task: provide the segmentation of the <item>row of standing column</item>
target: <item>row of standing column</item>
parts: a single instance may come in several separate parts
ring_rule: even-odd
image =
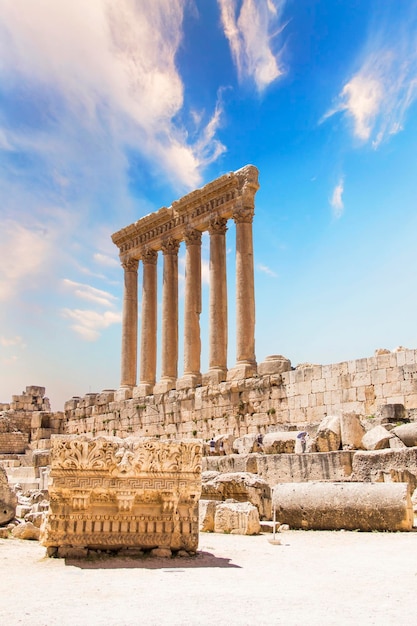
[[[161,247],[164,258],[162,304],[162,346],[161,379],[156,385],[157,339],[157,252],[149,248],[144,250],[141,258],[143,266],[140,362],[140,378],[137,395],[146,395],[211,383],[216,384],[230,378],[243,378],[253,375],[256,371],[254,332],[255,327],[254,276],[252,230],[253,208],[237,210],[233,216],[236,226],[236,340],[237,362],[234,368],[227,370],[227,350],[228,336],[227,313],[226,246],[227,219],[215,216],[209,222],[210,248],[209,345],[209,371],[202,376],[200,370],[201,342],[200,325],[201,303],[201,232],[190,227],[186,230],[183,237],[186,245],[185,266],[184,338],[184,373],[178,380],[178,253],[180,242],[171,238],[164,241]],[[137,282],[138,260],[128,259],[122,263],[124,270],[124,297],[123,310],[121,387],[136,387],[138,319],[138,305]]]

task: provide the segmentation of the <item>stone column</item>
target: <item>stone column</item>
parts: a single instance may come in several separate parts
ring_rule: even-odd
[[[162,317],[162,354],[161,379],[154,388],[154,393],[164,393],[175,388],[177,379],[178,367],[178,253],[180,242],[170,237],[162,242],[162,250],[164,259],[163,274]]]
[[[203,376],[203,384],[217,384],[226,380],[227,368],[227,348],[228,336],[227,313],[227,288],[226,265],[226,240],[227,220],[214,215],[209,224],[210,244],[210,286],[209,309],[209,372]]]
[[[141,353],[140,356],[140,381],[134,396],[143,396],[152,394],[156,376],[156,358],[157,336],[157,263],[158,253],[154,250],[150,248],[145,248],[142,254],[143,270],[142,299]]]
[[[185,272],[185,291],[184,314],[184,372],[182,377],[177,382],[177,389],[181,389],[193,387],[201,384],[200,362],[201,354],[200,320],[201,308],[201,232],[192,228],[188,228],[184,234],[184,238],[186,245]]]
[[[255,309],[254,276],[253,244],[252,237],[252,224],[254,211],[252,207],[243,206],[236,209],[233,215],[236,227],[236,343],[237,361],[235,367],[228,371],[227,380],[233,380],[250,377],[256,374],[257,370],[255,352]]]
[[[122,258],[121,264],[124,270],[124,289],[123,306],[122,329],[121,373],[121,388],[131,388],[136,385],[137,365],[138,313],[138,260],[130,257]]]

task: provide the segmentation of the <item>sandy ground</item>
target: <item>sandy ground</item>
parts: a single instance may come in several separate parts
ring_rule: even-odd
[[[288,531],[278,536],[282,545],[271,545],[268,533],[253,537],[204,533],[200,535],[199,554],[194,558],[154,559],[109,558],[98,561],[80,561],[45,558],[45,549],[36,542],[12,539],[0,540],[0,573],[2,584],[0,599],[0,624],[7,625],[53,626],[148,625],[196,625],[203,624],[252,625],[280,624],[285,625],[409,625],[417,623],[417,533],[373,533],[317,531]]]

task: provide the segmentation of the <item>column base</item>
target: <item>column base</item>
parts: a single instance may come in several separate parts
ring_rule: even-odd
[[[212,385],[217,385],[222,382],[226,381],[227,375],[227,370],[220,368],[211,368],[208,372],[204,374],[202,378],[202,382],[203,386]]]
[[[201,374],[184,374],[181,378],[176,381],[176,389],[179,390],[194,388],[201,385]]]
[[[167,392],[176,388],[177,379],[175,378],[171,378],[165,377],[167,378],[163,378],[158,382],[157,382],[153,389],[153,393],[156,394],[162,394]]]
[[[227,381],[234,381],[243,379],[250,378],[257,375],[257,367],[256,362],[252,363],[245,362],[247,363],[238,363],[232,368],[228,370],[227,375]]]
[[[154,384],[152,383],[143,383],[143,382],[138,385],[137,385],[134,390],[134,396],[135,398],[139,397],[143,397],[151,395],[153,395]]]
[[[119,402],[124,400],[131,399],[133,396],[133,387],[129,386],[125,386],[127,387],[121,387],[117,390],[115,391],[114,396],[114,400],[115,402]]]

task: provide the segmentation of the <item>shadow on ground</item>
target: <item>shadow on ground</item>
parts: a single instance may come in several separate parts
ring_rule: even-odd
[[[159,569],[167,573],[177,573],[187,569],[200,568],[240,568],[240,566],[231,562],[231,559],[216,556],[210,552],[200,551],[193,557],[182,557],[162,558],[149,556],[131,557],[125,557],[105,555],[98,557],[82,559],[77,559],[65,558],[65,565],[70,566],[77,567],[81,569]]]

